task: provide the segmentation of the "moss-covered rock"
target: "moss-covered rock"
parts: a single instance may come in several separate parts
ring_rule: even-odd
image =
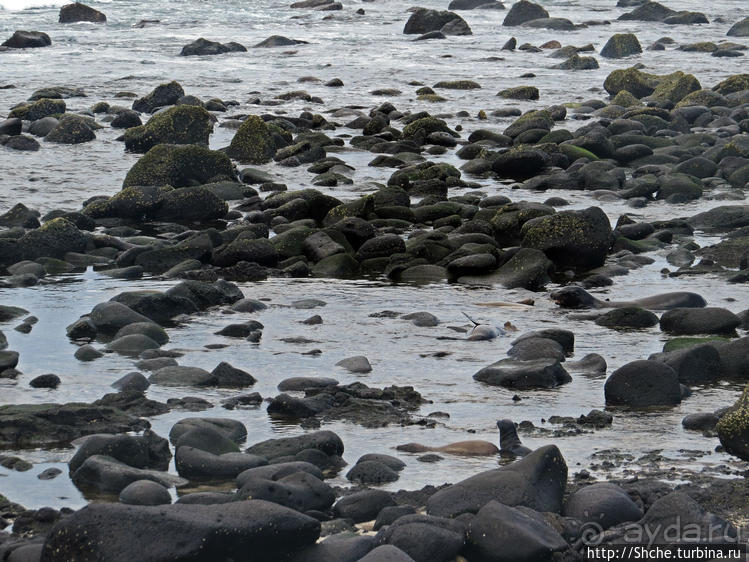
[[[585,148],[571,144],[561,144],[559,147],[561,151],[568,159],[570,163],[581,158],[586,158],[592,161],[600,159],[595,154]]]
[[[226,153],[232,158],[244,163],[261,164],[271,161],[277,152],[271,128],[258,116],[250,115],[242,124],[235,134]]]
[[[719,106],[723,106],[727,105],[727,100],[723,95],[711,90],[702,89],[697,91],[692,92],[686,96],[679,102],[676,105],[676,107],[695,106],[704,106],[708,107]]]
[[[158,220],[184,222],[199,222],[220,219],[226,216],[228,209],[228,204],[206,188],[199,186],[165,191],[160,204],[155,211],[154,218]]]
[[[749,385],[746,386],[742,394],[729,413],[725,414],[718,422],[716,426],[717,433],[721,443],[727,452],[744,460],[749,460]]]
[[[520,180],[529,178],[534,176],[551,164],[551,160],[547,152],[538,149],[527,145],[519,145],[496,157],[492,163],[492,169],[496,174],[502,178],[508,178]]]
[[[611,101],[611,105],[615,105],[627,108],[642,106],[642,102],[630,92],[626,90],[621,90],[613,97]]]
[[[668,75],[659,77],[659,82],[651,96],[659,100],[667,100],[676,103],[680,101],[686,96],[691,93],[701,90],[702,88],[698,80],[692,75],[678,71]]]
[[[731,93],[749,90],[749,74],[737,74],[731,76],[714,86],[712,90],[723,95],[727,95]]]
[[[450,177],[459,179],[462,173],[452,165],[445,163],[423,162],[397,170],[392,174],[388,181],[388,186],[400,187],[408,191],[412,184],[419,181],[438,180],[445,182]]]
[[[666,18],[675,15],[677,12],[655,1],[646,1],[640,5],[631,12],[622,15],[617,19],[628,21],[662,21]]]
[[[71,222],[63,218],[57,218],[47,222],[40,227],[25,234],[18,242],[25,259],[35,259],[39,257],[49,257],[62,259],[67,252],[83,252],[86,248],[88,237]]]
[[[352,278],[357,276],[359,272],[359,262],[348,254],[336,254],[322,259],[313,266],[311,272],[311,276],[319,278]]]
[[[174,105],[185,93],[181,85],[176,80],[168,83],[159,85],[150,93],[142,98],[138,99],[133,102],[132,109],[141,112],[153,113],[158,108],[170,105]]]
[[[714,52],[718,50],[718,46],[714,43],[709,41],[702,41],[704,42],[699,42],[681,45],[679,46],[679,50],[687,52],[697,52],[710,53]]]
[[[157,144],[197,144],[207,146],[210,135],[213,129],[213,119],[210,113],[201,107],[189,105],[178,105],[156,114],[144,125],[130,128],[125,131],[124,139],[126,151],[144,153]]]
[[[94,129],[99,127],[91,119],[80,115],[67,114],[62,116],[56,126],[46,135],[45,140],[61,144],[77,144],[94,140],[96,137]]]
[[[537,87],[533,86],[518,86],[498,92],[497,96],[507,99],[528,100],[539,100],[539,91]]]
[[[263,203],[263,208],[267,210],[272,209],[276,209],[291,202],[295,199],[301,199],[307,203],[307,214],[305,218],[311,218],[320,223],[331,209],[341,205],[341,201],[329,195],[324,194],[317,190],[313,189],[304,189],[304,190],[281,192],[268,197]]]
[[[66,104],[64,100],[60,99],[56,99],[42,98],[30,104],[23,105],[16,108],[11,111],[8,116],[10,118],[18,118],[33,121],[49,116],[53,116],[65,113],[66,109]]]
[[[631,33],[614,34],[607,42],[600,53],[602,57],[611,58],[621,58],[641,53],[642,48],[636,36]]]
[[[624,90],[629,92],[638,99],[649,95],[653,93],[659,81],[656,75],[645,73],[635,68],[629,68],[625,69],[618,69],[611,72],[604,81],[604,89],[611,95],[615,95]]]
[[[374,199],[372,195],[367,195],[351,202],[341,204],[333,208],[328,212],[323,221],[323,226],[331,226],[343,219],[351,217],[356,217],[366,219],[374,212]]]
[[[433,103],[439,103],[447,101],[447,98],[436,94],[422,94],[417,97],[417,101],[423,101]]]
[[[270,240],[272,245],[275,247],[281,260],[296,256],[303,255],[303,245],[305,240],[317,230],[304,226],[300,226],[288,230],[275,236]]]
[[[526,222],[521,229],[521,246],[542,250],[558,268],[576,267],[588,269],[602,266],[612,242],[612,231],[608,218],[599,207],[591,207],[585,210],[573,211],[564,211]]]
[[[185,187],[193,185],[200,185],[220,180],[235,179],[236,172],[229,158],[224,153],[210,150],[204,147],[196,145],[174,145],[162,144],[151,148],[129,171],[123,183],[123,187],[136,186],[157,186],[170,185],[174,187]]]
[[[728,338],[716,336],[717,337],[680,337],[669,339],[664,345],[662,351],[665,353],[688,348],[703,344],[715,342],[718,343],[728,341]]]
[[[510,125],[504,132],[505,135],[514,138],[526,131],[533,129],[545,129],[550,131],[554,126],[554,120],[551,114],[548,110],[539,110],[526,113],[521,116]]]
[[[447,124],[444,120],[429,116],[412,121],[403,128],[402,135],[404,139],[412,140],[420,145],[424,143],[429,134],[435,132],[444,132],[456,137],[460,136],[456,132],[449,128]]]
[[[108,199],[93,201],[84,208],[83,213],[93,218],[122,218],[144,220],[151,217],[161,202],[165,193],[170,188],[161,186],[132,186],[124,189]]]
[[[441,81],[436,83],[433,87],[435,88],[452,89],[461,90],[480,89],[481,85],[475,81],[469,80],[455,80],[453,81]]]
[[[555,213],[554,208],[540,203],[519,202],[504,205],[499,208],[491,219],[490,223],[493,229],[495,239],[500,247],[507,247],[520,245],[521,237],[521,228],[528,221],[532,219],[549,215]]]

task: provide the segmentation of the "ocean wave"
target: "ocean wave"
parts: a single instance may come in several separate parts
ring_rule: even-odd
[[[13,11],[20,11],[34,8],[51,7],[58,7],[70,2],[70,0],[0,0],[0,10]]]

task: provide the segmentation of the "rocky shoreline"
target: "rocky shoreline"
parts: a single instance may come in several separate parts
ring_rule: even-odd
[[[25,509],[9,489],[0,494],[0,560],[17,561],[121,560],[476,561],[584,560],[588,545],[628,545],[633,532],[646,529],[654,542],[743,543],[747,534],[745,464],[749,459],[749,388],[718,410],[693,412],[682,419],[683,429],[712,437],[717,450],[737,458],[709,474],[674,466],[656,452],[635,461],[617,447],[590,455],[590,465],[570,467],[557,443],[529,449],[514,441],[410,444],[394,453],[396,443],[378,444],[347,467],[344,440],[325,426],[337,421],[365,429],[419,426],[427,437],[451,412],[428,412],[431,396],[403,377],[382,386],[361,381],[374,368],[366,356],[353,355],[335,363],[351,380],[288,373],[271,397],[251,390],[258,381],[248,365],[221,361],[211,370],[183,363],[184,350],[168,346],[175,331],[209,314],[226,315],[213,348],[263,345],[265,325],[254,317],[269,305],[248,290],[266,279],[375,279],[420,287],[434,283],[533,291],[533,298],[481,303],[499,309],[526,310],[547,299],[596,332],[657,329],[667,340],[661,351],[607,370],[608,348],[576,355],[576,334],[551,316],[542,330],[518,329],[511,321],[453,326],[434,357],[449,355],[453,340],[484,343],[511,337],[507,355],[476,370],[473,381],[519,394],[553,392],[581,376],[600,382],[601,406],[579,417],[550,416],[543,428],[518,418],[520,436],[546,439],[588,434],[608,428],[623,411],[662,412],[721,385],[744,385],[749,374],[749,209],[744,191],[749,181],[749,74],[734,74],[708,85],[683,70],[659,76],[637,65],[613,70],[602,85],[608,97],[547,107],[532,84],[500,90],[500,100],[538,101],[538,108],[523,113],[515,107],[448,114],[399,110],[396,102],[336,108],[300,89],[246,102],[189,95],[177,80],[162,83],[144,96],[119,91],[123,106],[89,99],[86,111],[68,111],[87,94],[76,88],[52,86],[21,94],[0,126],[0,151],[45,151],[55,144],[89,146],[101,130],[119,129],[124,152],[141,155],[122,179],[121,191],[43,213],[19,202],[0,215],[0,286],[3,292],[0,322],[31,338],[39,319],[13,301],[14,290],[67,283],[88,270],[123,282],[168,281],[166,290],[122,290],[65,327],[78,362],[100,364],[115,356],[127,358],[137,371],[121,373],[111,392],[92,401],[0,405],[0,465],[11,471],[32,470],[23,451],[70,448],[67,476],[52,468],[37,475],[41,479],[69,478],[90,503],[82,509]],[[576,47],[553,41],[538,46],[508,41],[505,50],[549,50],[569,72],[599,68],[595,56],[621,60],[644,52],[633,33],[614,33],[605,45]],[[421,41],[473,34],[458,10],[505,10],[501,2],[454,0],[446,11],[412,8],[402,32]],[[418,491],[386,491],[410,462],[435,463],[456,452],[498,457],[500,466],[458,481],[435,467],[433,483]],[[664,278],[674,280],[679,291],[606,299],[600,290],[654,262],[665,256]],[[552,17],[544,7],[522,0],[509,7],[503,25],[563,31],[613,23]],[[20,357],[0,331],[0,381],[56,392],[68,382],[53,372],[29,378],[17,369]],[[618,19],[678,25],[707,24],[705,13],[672,10],[656,2],[620,0],[630,11]],[[227,412],[261,408],[273,421],[298,427],[298,435],[258,441],[251,426],[231,417],[196,414],[220,405]],[[680,50],[730,58],[744,56],[747,19],[726,25],[728,39],[678,45]],[[439,327],[438,303],[422,303],[423,310],[406,313],[386,309],[369,314],[380,321],[422,329]],[[445,101],[439,93],[487,88],[475,80],[445,80],[412,85],[423,105]],[[201,57],[246,52],[244,45],[199,39],[185,46],[179,56]],[[18,30],[0,50],[46,48],[53,42],[45,32]],[[312,330],[326,321],[323,299],[298,297],[288,306],[311,315],[300,322]],[[690,281],[701,275],[736,289],[724,302],[690,291]],[[59,22],[107,23],[105,14],[80,3],[61,8]],[[365,157],[385,180],[357,190],[351,152]],[[192,412],[159,436],[148,419],[180,411]],[[333,0],[306,0],[290,8],[326,12],[350,10]],[[252,48],[303,46],[308,42],[274,35]],[[668,219],[645,221],[637,212],[649,206],[666,206]],[[289,101],[308,104],[298,115],[262,108]],[[217,128],[232,133],[227,147],[209,148]],[[719,205],[686,215],[684,204],[711,199]],[[323,346],[316,338],[286,336],[288,345]],[[585,197],[590,206],[572,209],[562,193]],[[525,201],[521,194],[554,191],[544,202]],[[494,182],[520,197],[485,193]],[[298,188],[294,169],[306,169],[308,187]],[[204,393],[217,388],[232,394],[219,402]],[[677,48],[665,37],[645,50]],[[611,221],[610,203],[631,209]],[[674,526],[686,531],[675,538],[663,531]],[[329,483],[344,474],[349,488]],[[509,126],[497,127],[495,118],[513,118]],[[323,352],[313,347],[299,352],[313,357]],[[324,85],[346,88],[339,78]],[[718,241],[701,246],[702,235]]]

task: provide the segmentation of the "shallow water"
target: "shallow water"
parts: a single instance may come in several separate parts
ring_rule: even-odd
[[[693,27],[622,21],[570,32],[501,27],[506,11],[461,11],[475,35],[414,43],[402,33],[407,4],[346,2],[343,12],[313,12],[287,9],[285,2],[189,1],[91,3],[109,16],[107,25],[57,25],[57,7],[9,11],[14,0],[0,0],[0,38],[19,28],[49,32],[52,48],[0,54],[0,84],[16,84],[16,89],[0,90],[0,107],[10,108],[42,86],[65,85],[83,87],[89,97],[65,100],[72,110],[85,110],[98,101],[130,105],[114,94],[128,90],[144,95],[161,82],[176,78],[189,94],[241,101],[234,113],[323,112],[350,105],[368,109],[389,100],[400,109],[451,113],[512,106],[526,109],[607,96],[601,85],[610,70],[639,62],[658,74],[688,69],[707,87],[745,68],[743,59],[716,59],[703,54],[653,50],[624,61],[599,60],[599,71],[566,72],[548,68],[561,61],[542,53],[500,51],[509,36],[537,45],[552,39],[575,45],[593,43],[598,51],[613,32],[635,31],[644,47],[666,34],[680,43],[722,39],[731,23],[744,16],[744,2],[724,0],[707,5],[691,0],[672,2],[674,9],[705,11],[712,24]],[[349,464],[368,451],[395,454],[409,463],[399,481],[384,487],[393,490],[457,480],[496,465],[497,460],[450,457],[433,466],[392,448],[411,440],[438,444],[467,439],[496,440],[495,419],[531,420],[538,427],[552,415],[578,416],[603,405],[603,378],[573,374],[573,382],[555,390],[520,392],[521,402],[513,402],[514,391],[484,386],[470,378],[478,369],[503,357],[513,337],[486,342],[446,341],[436,337],[456,335],[447,326],[466,326],[464,312],[481,321],[516,324],[520,333],[544,327],[563,327],[576,332],[575,360],[592,351],[604,355],[611,370],[660,350],[666,337],[657,329],[621,332],[603,329],[556,309],[544,293],[442,284],[417,287],[378,281],[298,280],[274,279],[241,286],[247,297],[268,299],[272,307],[251,316],[266,325],[259,346],[211,335],[237,318],[215,309],[169,331],[171,348],[187,351],[179,363],[211,369],[222,360],[249,371],[259,380],[252,390],[274,397],[278,381],[290,376],[319,375],[376,386],[411,385],[430,401],[419,413],[446,411],[451,415],[432,430],[417,426],[368,429],[342,422],[323,424],[343,437]],[[110,354],[91,363],[78,363],[63,328],[97,304],[124,290],[169,287],[169,282],[111,280],[90,270],[60,283],[24,289],[0,289],[0,302],[22,306],[41,319],[28,336],[14,331],[11,324],[0,326],[21,356],[19,381],[0,386],[3,403],[91,401],[111,390],[111,383],[134,368],[131,359]],[[597,462],[593,453],[617,448],[637,459],[657,449],[675,466],[721,473],[725,464],[740,470],[744,464],[713,451],[718,440],[682,430],[680,421],[687,412],[710,411],[733,402],[739,389],[734,385],[699,388],[678,407],[654,412],[615,411],[613,427],[580,436],[556,437],[520,433],[531,448],[553,441],[561,448],[572,473]],[[40,152],[27,154],[0,149],[0,211],[20,201],[43,212],[56,208],[77,209],[90,195],[115,193],[137,156],[124,153],[117,132],[104,128],[94,142],[70,147],[44,143]],[[650,253],[657,261],[616,280],[615,286],[596,295],[618,300],[684,289],[704,294],[711,304],[738,312],[749,306],[748,296],[713,276],[670,278],[659,273],[666,266],[665,251]],[[0,492],[29,507],[82,505],[85,501],[65,475],[44,483],[34,476],[49,466],[65,467],[72,450],[17,451],[17,455],[37,463],[29,473],[0,471]],[[228,411],[217,405],[235,390],[198,391],[217,406],[202,413],[175,411],[150,420],[158,434],[165,435],[176,420],[189,416],[228,416],[243,421],[249,429],[248,443],[303,431],[297,426],[270,421],[264,408]],[[198,37],[243,43],[248,47],[274,33],[311,42],[291,49],[265,49],[213,57],[177,57],[182,46]],[[624,211],[641,220],[688,216],[724,202],[706,198],[684,205],[653,204],[634,212],[621,201],[602,204],[613,223]],[[552,15],[579,21],[614,18],[624,12],[613,0],[541,2]],[[356,166],[355,185],[326,190],[335,196],[352,197],[387,179],[391,171],[365,166],[374,155],[351,150],[336,154]],[[439,91],[449,101],[431,105],[416,101],[412,80],[432,85],[441,79],[472,78],[484,86],[480,91]],[[597,204],[586,192],[528,193],[493,180],[480,180],[481,192],[537,201],[561,194],[576,208]],[[418,328],[403,320],[368,317],[384,308],[405,313],[428,309],[444,322],[436,328]],[[323,107],[296,101],[277,106],[243,105],[252,96],[267,100],[280,93],[300,88],[324,99]],[[494,96],[499,89],[529,83],[541,89],[540,102],[512,102]],[[334,365],[339,359],[364,353],[374,366],[370,375],[352,376]],[[292,189],[309,187],[312,176],[303,169],[267,167]],[[446,118],[452,127],[503,129],[512,119]],[[523,310],[479,307],[476,303],[534,297],[537,305]],[[57,391],[29,389],[29,379],[53,371],[64,381]],[[147,396],[157,400],[199,393],[188,389],[150,388]],[[312,311],[285,306],[304,297],[324,299],[328,306]],[[217,128],[210,141],[213,148],[228,145],[233,131]],[[291,346],[279,338],[301,335],[320,343]],[[403,95],[376,98],[370,90],[397,87]],[[307,326],[298,322],[317,312],[325,318],[321,326]],[[140,19],[159,19],[162,23],[140,29],[131,27]],[[346,87],[327,89],[322,83],[339,76]],[[296,83],[300,76],[320,77],[320,83]],[[420,5],[443,9],[446,3],[430,0]],[[569,119],[561,125],[572,129],[586,122]],[[232,344],[225,349],[207,350],[208,343]],[[440,360],[429,355],[442,349],[452,353]],[[313,347],[322,350],[321,356],[300,355]],[[698,244],[713,243],[715,238],[697,236]],[[340,127],[333,135],[357,133]],[[457,163],[452,153],[441,159]],[[342,475],[332,483],[347,484]],[[531,71],[536,78],[518,78]],[[353,14],[361,6],[366,16]]]

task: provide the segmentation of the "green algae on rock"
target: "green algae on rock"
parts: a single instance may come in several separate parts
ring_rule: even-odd
[[[129,152],[144,153],[158,144],[197,144],[207,146],[210,135],[213,129],[213,118],[210,113],[201,107],[186,105],[178,105],[156,114],[145,124],[127,129],[124,135],[125,147]]]
[[[128,172],[123,183],[123,187],[136,186],[157,186],[170,185],[174,187],[184,187],[205,184],[215,181],[235,178],[236,172],[228,156],[224,153],[196,145],[177,145],[161,144],[152,148],[136,162]]]
[[[271,161],[276,153],[276,148],[270,127],[258,116],[250,115],[243,122],[235,134],[226,152],[231,157],[243,163],[256,164],[262,164]]]

